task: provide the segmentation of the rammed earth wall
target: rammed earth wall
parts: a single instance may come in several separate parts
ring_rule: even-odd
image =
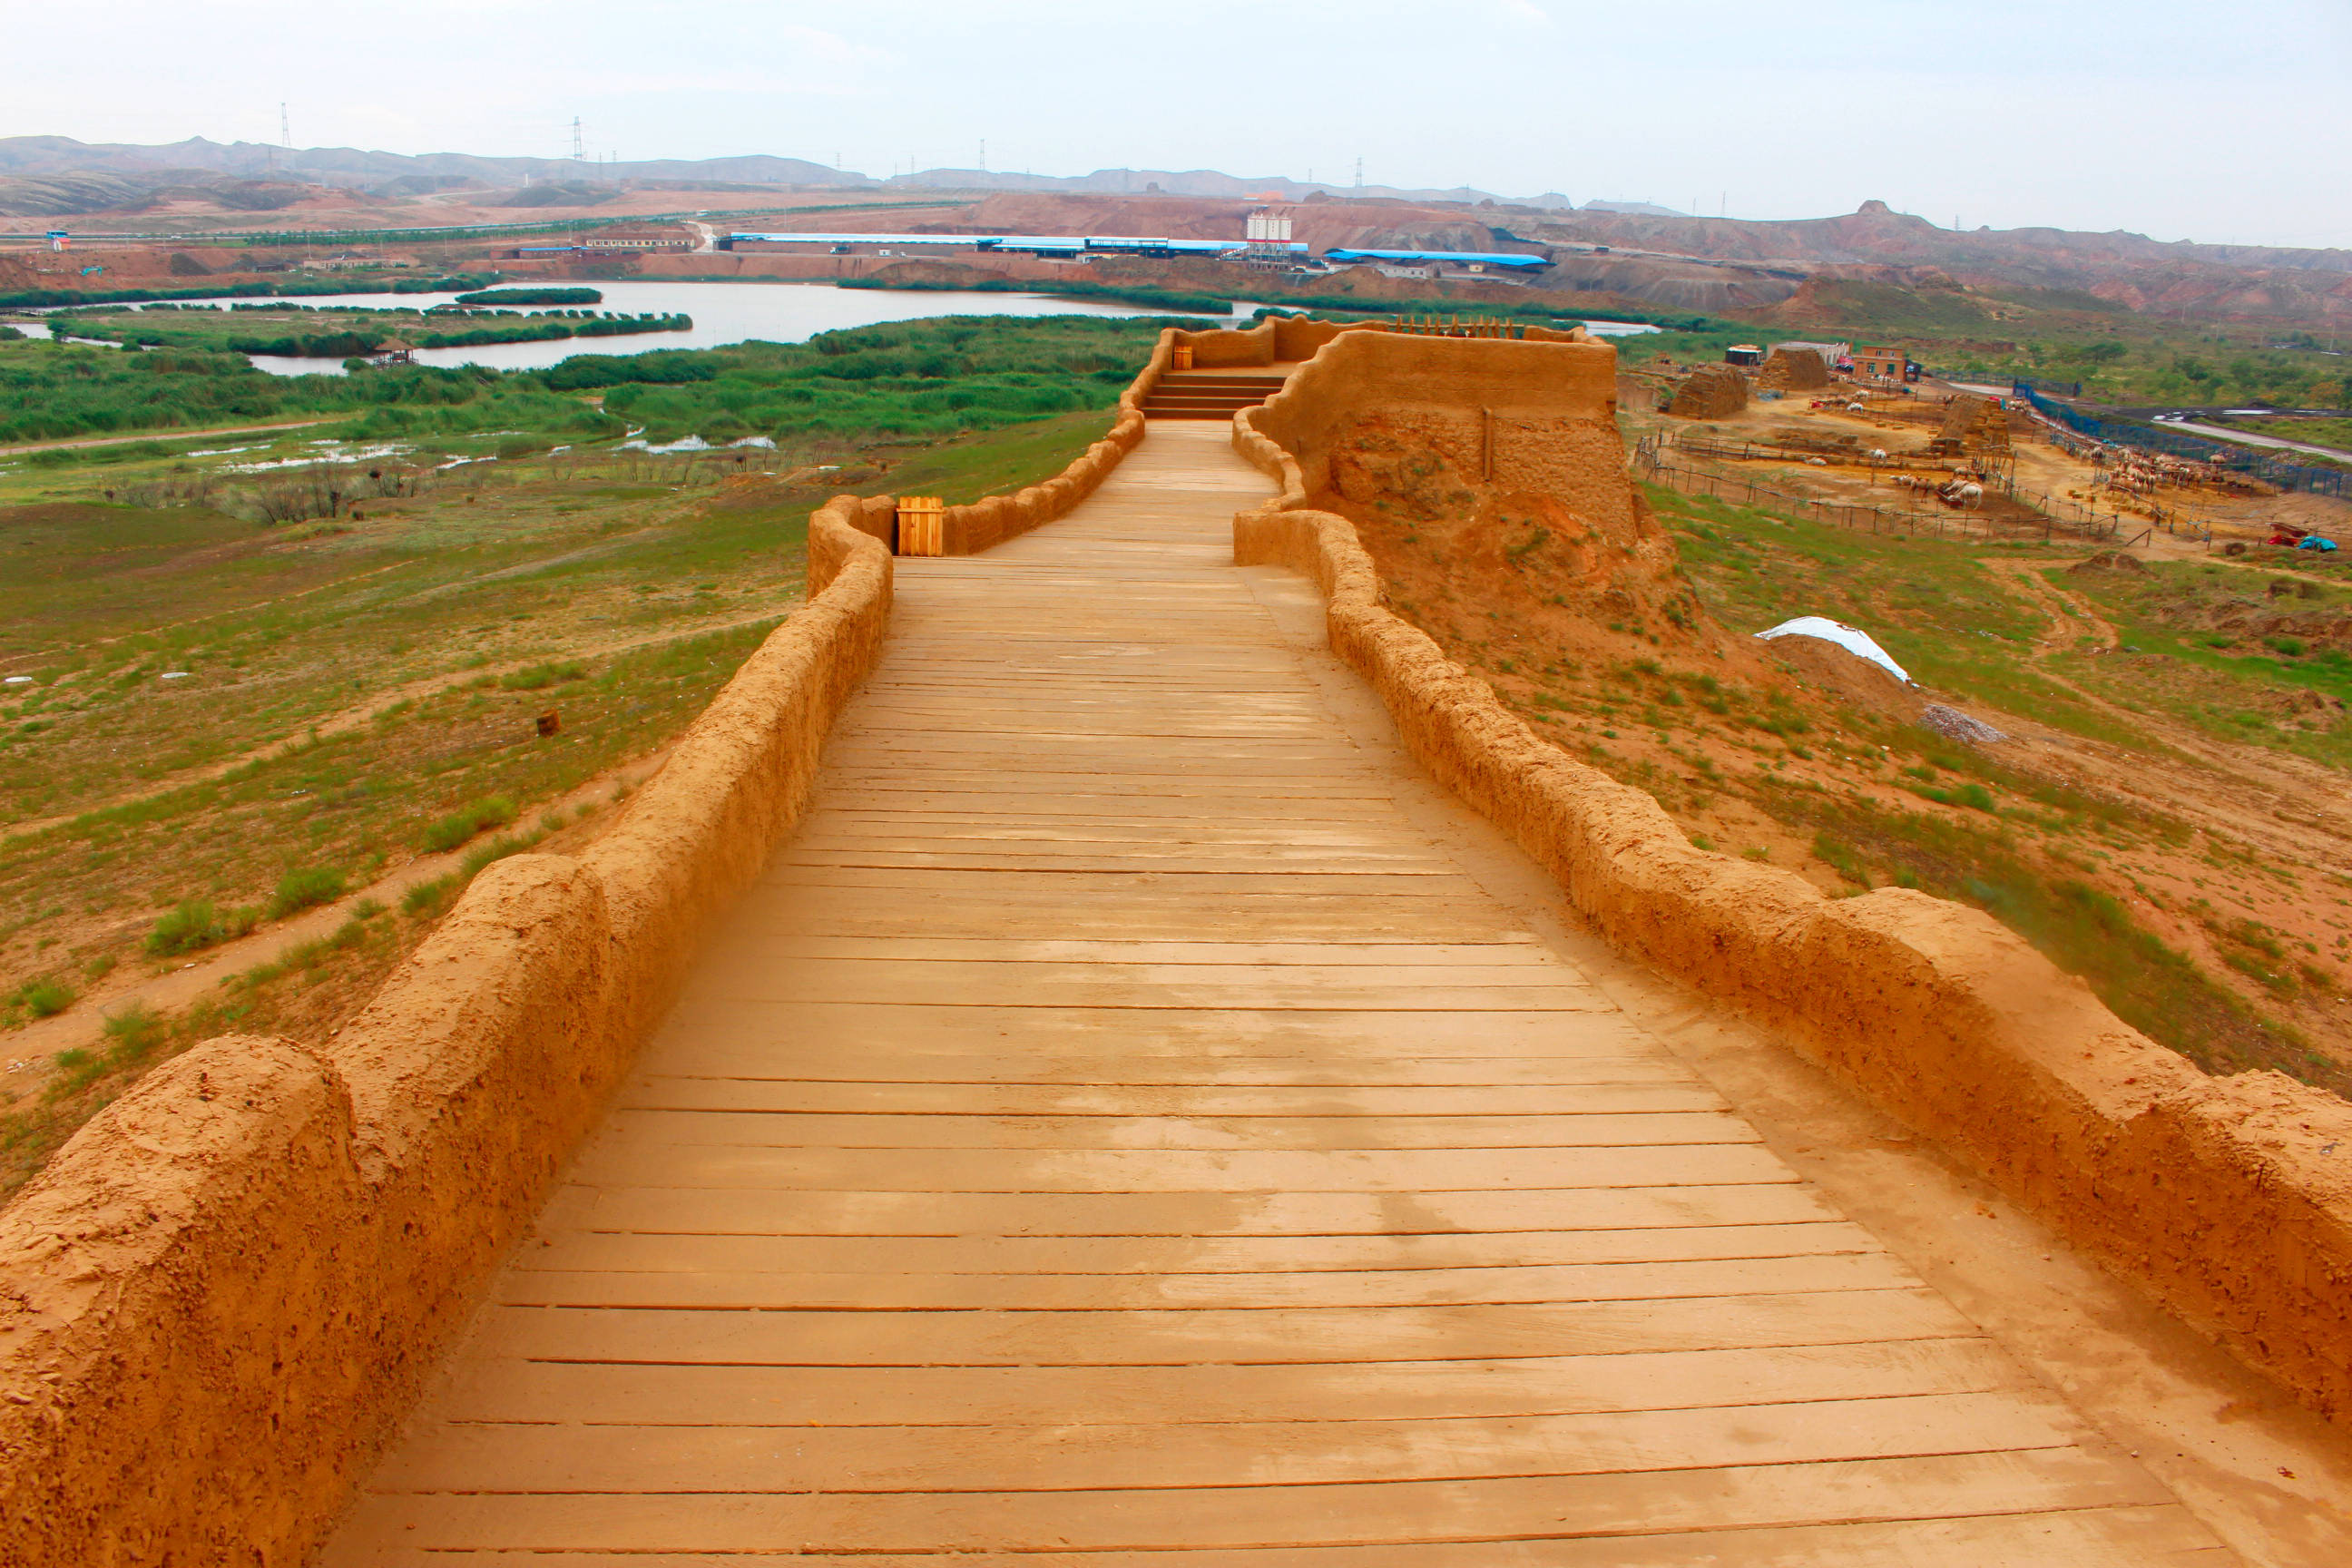
[[[1831,900],[1792,873],[1695,848],[1652,797],[1571,760],[1509,713],[1488,687],[1384,605],[1374,565],[1348,520],[1307,505],[1328,434],[1352,413],[1460,389],[1496,408],[1541,415],[1613,405],[1614,352],[1602,344],[1469,342],[1364,332],[1338,341],[1293,375],[1282,394],[1234,418],[1236,448],[1282,486],[1275,500],[1235,517],[1236,561],[1291,565],[1321,584],[1333,650],[1374,686],[1422,763],[1552,872],[1577,910],[1620,948],[1761,1021],[2330,1417],[2352,1416],[2352,1105],[2272,1071],[2214,1079],[2134,1030],[2022,941],[1980,911],[1900,889]],[[1611,496],[1567,494],[1570,506],[1601,507]],[[1630,485],[1622,467],[1584,485]]]

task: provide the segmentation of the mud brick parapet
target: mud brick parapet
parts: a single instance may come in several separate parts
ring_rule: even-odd
[[[1792,873],[1695,848],[1651,797],[1570,758],[1533,733],[1486,685],[1384,605],[1375,566],[1349,521],[1308,504],[1328,436],[1353,411],[1428,400],[1451,386],[1490,405],[1556,409],[1605,401],[1614,380],[1614,352],[1602,344],[1538,345],[1365,333],[1339,340],[1293,374],[1281,394],[1234,416],[1235,448],[1282,486],[1277,499],[1234,519],[1236,562],[1286,564],[1316,579],[1326,597],[1331,647],[1378,690],[1410,749],[1433,773],[1549,870],[1575,909],[1614,944],[1761,1022],[2331,1418],[2352,1417],[2352,1105],[2272,1071],[2212,1079],[2131,1028],[2024,942],[1980,911],[1901,889],[1832,900]],[[1566,494],[1570,506],[1599,506],[1608,496]]]

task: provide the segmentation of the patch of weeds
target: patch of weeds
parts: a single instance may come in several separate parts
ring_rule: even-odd
[[[1868,871],[1860,855],[1852,846],[1825,832],[1816,834],[1812,847],[1814,856],[1835,870],[1843,879],[1865,889],[1873,886]]]
[[[456,872],[411,886],[403,895],[399,908],[404,914],[419,920],[437,915],[462,885],[465,879]]]
[[[580,660],[567,660],[556,663],[544,663],[509,673],[498,683],[505,689],[511,690],[534,690],[587,678],[587,667]]]
[[[313,868],[289,871],[279,879],[267,910],[270,919],[282,919],[299,910],[340,900],[348,889],[343,873],[328,868]]]
[[[483,796],[427,825],[418,842],[425,853],[445,853],[459,847],[483,830],[511,825],[519,812],[513,798],[504,795]]]
[[[135,1065],[145,1060],[164,1043],[168,1032],[165,1021],[142,1002],[133,1001],[104,1019],[103,1031],[110,1043],[107,1054],[112,1067]]]
[[[51,1016],[65,1010],[77,999],[77,993],[61,980],[52,976],[28,980],[0,1000],[0,1016],[12,1017],[20,1014],[36,1019]]]
[[[259,922],[259,910],[247,906],[220,911],[209,900],[185,900],[159,920],[143,942],[145,951],[155,957],[169,957],[205,948],[247,935]]]

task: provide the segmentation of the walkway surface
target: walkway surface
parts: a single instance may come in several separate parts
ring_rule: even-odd
[[[1413,764],[1342,724],[1268,603],[1297,580],[1230,565],[1230,514],[1266,493],[1213,424],[1161,426],[1081,512],[979,558],[902,563],[887,657],[829,748],[817,806],[709,951],[687,994],[326,1561],[656,1568],[807,1552],[872,1564],[976,1558],[1185,1568],[1891,1564],[1986,1568],[2235,1563],[2172,1497],[1762,1145],[1753,1131],[1576,967],[1526,931],[1398,803]]]

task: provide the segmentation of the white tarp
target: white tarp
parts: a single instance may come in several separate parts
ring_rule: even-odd
[[[1822,616],[1799,616],[1755,635],[1762,640],[1789,636],[1804,636],[1830,641],[1881,667],[1908,685],[1916,684],[1872,637],[1858,628]]]

